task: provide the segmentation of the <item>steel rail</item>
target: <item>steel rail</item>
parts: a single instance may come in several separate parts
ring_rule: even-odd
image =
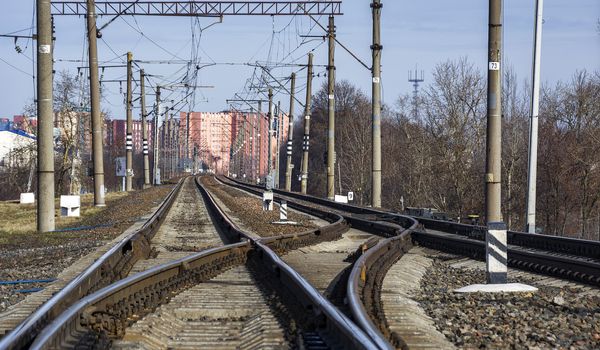
[[[600,259],[600,241],[594,241],[564,237],[537,234],[515,231],[509,231],[507,235],[508,244],[526,248],[539,249],[551,252],[595,259]],[[415,217],[425,228],[460,235],[479,240],[485,240],[485,227],[431,219],[419,217]]]
[[[150,312],[170,295],[217,274],[234,265],[244,263],[251,252],[255,251],[259,254],[254,254],[281,284],[293,295],[304,309],[306,314],[310,314],[319,319],[315,324],[322,334],[335,335],[335,342],[343,344],[344,348],[371,349],[375,346],[365,334],[313,288],[296,272],[281,260],[273,250],[285,251],[326,239],[334,239],[347,229],[347,224],[341,216],[331,213],[321,212],[319,216],[333,222],[326,226],[301,233],[256,239],[245,233],[232,222],[217,204],[212,195],[195,180],[210,212],[217,218],[220,226],[229,239],[243,241],[223,247],[207,250],[182,259],[158,266],[120,281],[84,298],[70,308],[43,331],[32,346],[33,349],[50,348],[60,348],[73,345],[72,339],[85,339],[85,335],[94,331],[109,331],[111,335],[118,336],[126,324],[128,318],[134,314],[139,316]],[[95,341],[103,339],[96,334],[90,337]],[[318,211],[311,207],[313,214]]]
[[[519,232],[508,231],[508,260],[509,266],[590,284],[600,287],[600,242]],[[396,221],[409,219],[425,228],[455,235],[449,237],[417,229],[417,224],[400,223],[405,227],[410,226],[409,232],[413,241],[425,246],[444,251],[449,251],[482,260],[485,258],[484,253],[485,227],[407,216],[370,208],[366,208],[302,194],[273,189],[279,195],[290,197],[347,212],[344,216],[352,226],[360,225],[363,230],[373,233],[379,231],[379,235],[394,235],[386,227],[382,227],[378,221]],[[364,329],[374,342],[381,344],[380,340],[385,338],[370,321],[369,314],[356,297],[360,292],[361,284],[365,282],[369,271],[388,249],[392,249],[391,245],[394,238],[390,238],[367,251],[355,264],[352,270],[347,291],[353,317],[358,324]],[[395,261],[410,244],[406,242],[396,245],[398,255],[390,254],[387,259]],[[233,179],[229,179],[237,184],[261,190],[261,186],[246,183]],[[394,339],[392,334],[392,340],[402,342],[399,338]],[[535,249],[543,251],[530,251],[526,249]]]
[[[517,268],[585,283],[596,286],[600,286],[600,263],[596,261],[585,261],[557,254],[545,252],[526,251],[518,247],[508,247],[508,265]],[[447,252],[468,256],[474,259],[485,261],[485,242],[461,236],[446,236],[424,231],[417,230],[412,233],[414,241],[423,246]]]
[[[411,234],[418,225],[417,221],[409,217],[399,216],[397,220],[398,227],[390,237],[380,242],[374,247],[366,250],[357,260],[352,267],[347,283],[347,297],[353,319],[365,330],[372,340],[382,347],[386,346],[392,349],[404,343],[402,339],[389,331],[385,317],[381,308],[379,295],[385,274],[394,263],[412,248]],[[375,221],[368,232],[389,230],[389,224]]]
[[[35,340],[29,349],[61,349],[73,346],[69,342],[83,337],[88,331],[80,325],[80,320],[85,317],[87,324],[94,328],[117,333],[124,330],[123,323],[134,314],[141,317],[147,314],[175,293],[198,280],[204,280],[209,279],[235,265],[240,261],[245,261],[247,254],[251,248],[250,242],[243,242],[210,249],[155,267],[120,280],[80,300],[71,306],[51,323]],[[119,310],[119,305],[128,304],[128,308]],[[149,279],[160,282],[153,285],[148,284]]]
[[[513,245],[524,248],[538,249],[558,254],[568,254],[574,257],[595,259],[600,261],[600,241],[593,241],[566,237],[552,236],[540,234],[533,234],[515,231],[509,231],[507,237],[509,245]],[[380,218],[384,218],[392,219],[399,216],[406,216],[393,212],[373,209],[350,204],[335,202],[325,199],[293,192],[289,192],[276,189],[272,189],[275,193],[344,211],[352,214],[369,215],[373,215],[373,219]],[[480,241],[485,240],[485,227],[431,219],[419,217],[413,217],[426,229],[436,230],[463,236]],[[264,188],[257,185],[244,183],[234,179],[229,179],[237,183],[256,188]]]
[[[150,252],[148,243],[157,230],[174,201],[182,186],[182,179],[170,192],[153,215],[144,223],[142,227],[136,230],[115,245],[47,301],[39,308],[0,340],[0,349],[15,349],[26,348],[32,341],[39,331],[63,311],[64,307],[89,294],[119,279],[129,271],[134,262]]]
[[[375,315],[366,310],[372,309],[377,301],[372,300],[374,292],[379,289],[382,282],[382,278],[393,263],[412,247],[410,233],[419,225],[416,220],[407,216],[396,216],[394,224],[353,216],[344,216],[351,226],[359,229],[386,238],[375,246],[368,249],[358,258],[351,268],[347,283],[346,296],[353,320],[360,326],[379,349],[391,349],[395,348],[391,343],[392,337],[386,329],[385,318],[373,319]],[[237,187],[249,192],[257,194],[261,193],[261,186],[251,185],[230,179]],[[331,206],[333,202],[312,196],[310,201],[323,205]],[[353,211],[363,214],[362,208],[354,208]],[[396,342],[403,342],[396,335]],[[310,196],[299,195],[303,198]],[[285,196],[291,193],[285,192]],[[370,307],[365,305],[366,301]]]

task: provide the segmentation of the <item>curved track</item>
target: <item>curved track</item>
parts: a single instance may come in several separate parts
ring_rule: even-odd
[[[142,317],[152,315],[139,323],[141,328],[144,323],[152,324],[151,318],[156,316],[172,301],[174,306],[187,296],[191,303],[206,311],[206,300],[196,299],[195,289],[203,290],[202,282],[210,281],[217,285],[231,283],[231,276],[243,276],[242,281],[264,275],[264,283],[256,284],[263,294],[269,289],[278,295],[277,303],[283,310],[277,317],[272,314],[265,318],[267,324],[273,326],[273,319],[289,317],[290,322],[300,331],[290,338],[288,330],[277,327],[266,327],[274,337],[257,338],[238,323],[237,341],[243,340],[245,335],[265,344],[286,343],[292,342],[310,348],[326,345],[331,348],[373,348],[371,340],[295,271],[281,260],[274,251],[281,253],[297,248],[340,237],[347,228],[344,219],[335,214],[310,209],[310,213],[333,222],[329,225],[302,233],[289,235],[256,239],[244,233],[223,213],[209,193],[200,188],[208,206],[228,241],[242,240],[241,242],[206,250],[181,259],[157,266],[119,281],[81,300],[71,307],[45,329],[36,339],[31,348],[59,348],[76,346],[95,347],[105,347],[114,339],[126,335],[124,342],[136,337],[134,328],[126,328]],[[270,313],[264,302],[258,301],[262,306],[253,308],[258,313],[240,318],[239,322],[248,321],[265,312]],[[206,337],[206,343],[196,342],[195,346],[208,346],[213,339]],[[245,306],[232,300],[231,304],[242,310]],[[233,294],[241,287],[231,286]],[[126,346],[126,343],[117,342],[114,346]],[[246,268],[260,273],[246,273]],[[184,343],[186,338],[184,332],[180,340]],[[235,328],[235,322],[228,322]]]
[[[416,243],[423,246],[484,260],[484,250],[485,228],[420,218],[415,218],[379,210],[334,202],[324,199],[278,190],[273,190],[281,199],[294,200],[332,209],[344,216],[353,227],[363,227],[367,231],[390,237],[367,250],[354,265],[348,281],[348,291],[347,295],[352,313],[352,317],[379,347],[404,347],[409,339],[403,339],[389,328],[386,318],[395,315],[385,315],[381,306],[381,291],[384,277],[391,266]],[[600,243],[574,239],[516,232],[509,232],[508,237],[509,248],[508,257],[509,266],[525,270],[563,278],[596,286],[600,286]],[[242,187],[252,191],[262,190],[259,186],[249,185],[230,179]]]

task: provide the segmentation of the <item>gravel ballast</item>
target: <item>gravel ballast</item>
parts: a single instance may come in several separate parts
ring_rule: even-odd
[[[532,281],[522,280],[516,281],[509,278],[509,282],[518,282],[534,285],[540,289],[536,292],[520,293],[454,293],[454,289],[477,283],[485,283],[485,277],[482,271],[454,268],[447,265],[443,259],[436,258],[432,266],[421,281],[421,289],[416,299],[435,322],[437,329],[459,348],[474,349],[495,349],[499,348],[522,349],[600,349],[600,299],[599,294],[584,295],[579,288],[565,287],[561,288],[537,285]]]
[[[279,220],[279,210],[278,205],[274,205],[274,211],[263,211],[262,206],[262,200],[245,192],[220,183],[212,177],[205,176],[201,178],[202,183],[206,188],[226,205],[236,217],[240,219],[245,227],[256,234],[263,237],[303,232],[317,227],[312,221],[314,219],[306,215],[288,211],[288,220],[296,222],[298,225],[281,225],[272,223]]]
[[[6,243],[0,245],[0,281],[51,279],[55,278],[66,268],[81,258],[119,235],[132,225],[135,220],[144,215],[161,203],[173,186],[169,185],[151,188],[144,190],[132,192],[126,196],[107,202],[107,207],[93,215],[73,224],[73,226],[92,226],[96,228],[74,231],[45,233],[41,234],[37,232],[13,234],[3,233]],[[45,287],[48,283],[34,283],[30,284],[22,284],[0,285],[0,312],[24,299],[31,291]]]

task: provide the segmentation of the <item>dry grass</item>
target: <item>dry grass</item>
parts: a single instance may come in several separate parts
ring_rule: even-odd
[[[20,204],[13,202],[0,202],[0,211],[1,215],[0,224],[0,244],[5,242],[8,236],[23,234],[30,234],[36,232],[36,204]],[[55,201],[56,212],[55,215],[56,228],[74,227],[102,211],[103,208],[93,207],[93,194],[81,195],[82,209],[81,207],[80,217],[61,217],[60,212],[59,199]],[[128,195],[124,192],[107,193],[106,200],[108,203]]]

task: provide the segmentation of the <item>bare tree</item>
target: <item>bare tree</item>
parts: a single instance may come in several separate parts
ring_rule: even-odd
[[[425,126],[430,138],[433,163],[432,173],[436,178],[437,186],[432,188],[428,199],[433,206],[445,211],[452,211],[463,217],[468,211],[479,211],[483,203],[481,175],[483,171],[485,149],[484,145],[485,139],[485,84],[482,74],[465,57],[457,61],[447,61],[436,66],[433,72],[433,82],[425,92]]]
[[[503,207],[505,220],[509,229],[523,230],[525,222],[525,201],[528,160],[527,156],[529,121],[528,115],[529,99],[525,88],[519,89],[517,77],[512,66],[507,64],[504,72],[503,93],[503,131],[502,135],[503,141],[503,160],[502,165],[503,175]]]
[[[60,131],[57,147],[60,152],[59,158],[57,160],[57,193],[60,194],[67,192],[66,182],[68,181],[69,185],[68,193],[79,194],[81,187],[81,170],[80,147],[83,142],[83,133],[85,129],[86,113],[82,113],[81,102],[83,99],[80,85],[78,81],[79,78],[66,71],[60,71],[55,83],[54,96],[55,122]]]

